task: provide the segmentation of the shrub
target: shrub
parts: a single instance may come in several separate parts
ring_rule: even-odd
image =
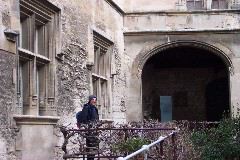
[[[233,159],[239,157],[240,157],[240,118],[226,118],[222,120],[221,120],[218,126],[214,128],[203,129],[203,130],[198,131],[194,131],[191,136],[191,139],[193,143],[195,150],[196,150],[200,151],[202,160],[216,160]]]
[[[123,153],[128,153],[126,154],[132,153],[140,149],[142,149],[140,148],[144,145],[146,145],[150,143],[150,141],[144,138],[139,137],[135,137],[133,138],[129,138],[124,142],[120,142],[120,143],[115,145],[114,149],[119,151]]]

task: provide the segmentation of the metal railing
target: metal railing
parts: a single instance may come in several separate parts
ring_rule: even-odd
[[[125,157],[120,157],[116,160],[127,160],[136,156],[142,153],[143,153],[144,159],[145,160],[149,159],[148,158],[148,151],[150,148],[151,147],[152,147],[158,144],[163,142],[166,138],[174,136],[177,132],[175,131],[173,132],[172,132],[166,136],[160,136],[159,139],[152,143],[147,145],[143,145],[142,148],[129,155]],[[173,151],[173,159],[176,159],[175,151]],[[162,150],[162,148],[160,149]],[[160,152],[162,153],[162,151]]]
[[[124,143],[130,139],[138,138],[147,139],[151,144],[142,149],[146,150],[148,159],[165,159],[162,157],[172,157],[169,159],[176,159],[177,145],[176,147],[175,140],[176,128],[173,126],[166,126],[159,123],[157,124],[135,125],[127,125],[118,127],[114,126],[94,126],[77,129],[75,129],[64,127],[60,127],[63,135],[64,140],[62,145],[62,149],[64,152],[63,159],[67,160],[68,159],[81,158],[85,159],[89,155],[94,155],[95,159],[100,159],[104,158],[109,159],[116,159],[120,157],[124,157],[130,154],[131,156],[131,151],[126,150],[122,150],[118,148],[120,143]],[[92,136],[97,141],[97,145],[89,147],[87,143],[87,139]],[[138,147],[141,148],[141,146]]]

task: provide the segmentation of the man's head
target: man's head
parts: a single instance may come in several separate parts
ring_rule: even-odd
[[[97,97],[93,95],[90,95],[89,98],[89,102],[88,103],[95,106],[97,101]]]

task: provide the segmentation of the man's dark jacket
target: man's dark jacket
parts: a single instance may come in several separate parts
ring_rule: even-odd
[[[86,104],[84,104],[84,106],[82,110],[81,116],[83,116],[82,119],[84,120],[83,123],[87,123],[91,121],[95,121],[100,119],[99,118],[98,109],[94,106],[88,103]]]

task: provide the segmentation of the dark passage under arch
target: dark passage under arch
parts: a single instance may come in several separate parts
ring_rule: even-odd
[[[149,58],[143,68],[142,77],[142,96],[143,114],[145,118],[149,118],[158,119],[162,121],[173,120],[200,120],[217,121],[221,119],[224,111],[229,110],[229,92],[228,69],[223,60],[223,59],[207,50],[190,46],[183,46],[179,47],[171,48],[160,52]]]

